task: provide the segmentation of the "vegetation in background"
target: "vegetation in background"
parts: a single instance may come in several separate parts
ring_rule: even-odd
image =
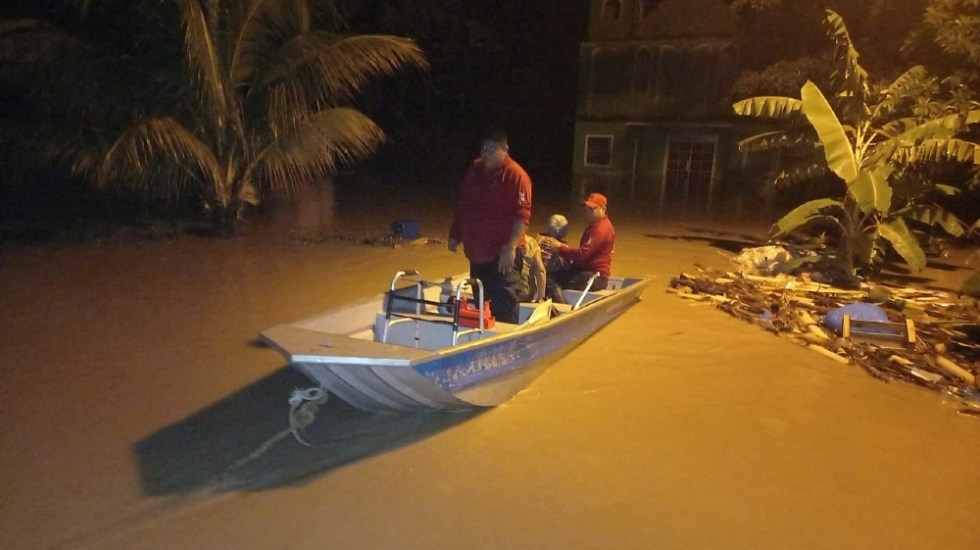
[[[115,93],[100,97],[98,91],[112,86],[76,86],[94,93],[84,105],[100,106],[103,102],[130,107],[127,118],[116,116],[109,125],[102,114],[67,122],[57,117],[59,137],[74,134],[74,139],[35,135],[53,158],[69,159],[72,170],[100,186],[117,185],[137,190],[140,194],[192,197],[223,230],[232,230],[247,208],[272,193],[285,193],[332,177],[340,168],[368,157],[385,139],[380,126],[351,105],[375,77],[388,76],[409,67],[428,67],[422,51],[409,39],[384,35],[344,35],[329,2],[312,3],[305,0],[182,0],[176,3],[180,19],[166,20],[168,1],[149,11],[183,33],[181,70],[156,73],[144,63],[135,63],[149,79],[178,75],[180,85],[170,87],[172,102],[129,102]],[[0,34],[6,60],[29,81],[42,69],[57,74],[49,65],[58,62],[57,52],[50,49],[53,36],[79,48],[78,67],[89,67],[111,57],[111,44],[93,42],[93,33],[81,37],[44,21],[4,21]],[[40,90],[50,91],[49,82],[36,81]],[[81,82],[102,76],[105,71],[92,73]],[[39,102],[43,109],[56,101],[51,99]],[[119,67],[117,72],[128,77],[127,67]],[[168,53],[166,46],[154,52]],[[71,96],[66,89],[59,96]]]
[[[841,16],[828,10],[826,19],[828,31],[835,46],[835,72],[832,76],[834,94],[829,98],[810,80],[801,87],[801,100],[788,97],[754,97],[733,104],[736,114],[807,124],[753,136],[739,143],[744,151],[782,147],[802,147],[804,165],[781,175],[783,182],[802,182],[832,172],[844,185],[842,196],[810,200],[791,211],[773,225],[773,236],[780,237],[808,224],[821,221],[835,226],[839,235],[835,261],[846,276],[873,273],[879,266],[887,243],[916,271],[927,262],[915,228],[936,228],[960,237],[966,226],[932,200],[937,194],[957,194],[961,189],[932,179],[931,165],[954,163],[980,164],[977,144],[956,137],[969,125],[980,122],[980,112],[961,92],[956,82],[947,82],[948,90],[921,67],[913,67],[889,84],[877,88],[871,84]],[[937,99],[942,91],[950,92],[946,101]],[[806,152],[817,152],[822,158],[815,159]]]
[[[980,34],[980,3],[976,0],[932,0],[926,9],[920,23],[907,37],[902,46],[902,52],[908,57],[930,58],[934,62],[933,72],[956,77],[975,90],[980,83],[980,43],[977,39]]]
[[[136,121],[169,116],[197,136],[213,124],[201,124],[201,80],[192,77],[179,0],[9,0],[0,5],[0,207],[0,220],[13,208],[77,215],[78,205],[92,201],[113,217],[155,211],[162,218],[199,212],[205,196],[186,181],[186,169],[169,174],[161,168],[154,178],[165,184],[111,186],[112,193],[94,192],[78,174],[98,174],[99,153],[81,160],[80,153],[105,152]],[[567,192],[578,45],[584,34],[588,3],[548,0],[537,2],[471,2],[463,0],[310,0],[310,28],[409,37],[432,65],[430,73],[401,72],[402,78],[374,79],[346,103],[382,128],[388,140],[358,167],[369,167],[383,185],[418,186],[425,183],[442,192],[450,189],[473,155],[474,134],[485,120],[501,121],[510,129],[513,152],[532,173],[537,191]],[[883,80],[894,81],[910,66],[924,64],[932,75],[959,75],[962,92],[972,90],[980,48],[970,38],[978,22],[976,0],[829,0],[821,4],[806,0],[731,0],[739,17],[742,76],[733,97],[794,96],[808,79],[824,91],[834,89],[829,78],[835,57],[828,51],[815,46],[824,36],[818,24],[827,5],[850,21],[853,40],[862,53],[862,64]],[[260,198],[277,187],[261,180],[257,186]],[[199,1],[200,6],[230,6],[235,3]],[[969,200],[947,204],[970,211]],[[216,219],[227,218],[220,208],[210,207]],[[251,196],[231,189],[228,196]],[[937,181],[959,180],[932,174]]]

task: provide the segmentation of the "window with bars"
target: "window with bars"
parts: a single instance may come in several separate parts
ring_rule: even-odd
[[[679,200],[685,202],[694,200],[699,201],[709,199],[714,168],[715,144],[714,140],[683,140],[671,141],[668,148],[665,170],[665,189],[666,197],[670,200]]]
[[[613,136],[607,135],[590,135],[586,137],[585,150],[585,166],[610,166],[612,163],[612,154]]]

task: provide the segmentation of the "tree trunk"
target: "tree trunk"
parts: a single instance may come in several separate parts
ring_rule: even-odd
[[[216,234],[222,237],[232,237],[238,234],[238,209],[233,205],[226,207],[217,206],[213,208],[211,213],[212,223]]]

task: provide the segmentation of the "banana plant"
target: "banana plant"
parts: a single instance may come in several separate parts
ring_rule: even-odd
[[[905,260],[910,269],[917,271],[925,266],[926,258],[919,240],[907,221],[935,226],[955,236],[963,235],[965,224],[937,205],[924,200],[932,193],[956,193],[956,187],[936,184],[920,176],[916,168],[924,164],[955,162],[980,164],[980,151],[977,144],[954,137],[968,125],[980,122],[980,110],[946,113],[926,119],[909,106],[935,83],[922,67],[914,67],[877,93],[872,91],[842,19],[834,11],[827,10],[827,24],[841,58],[835,80],[841,91],[835,95],[833,105],[813,82],[808,81],[802,86],[799,99],[784,97],[755,97],[735,103],[733,109],[739,115],[806,123],[803,132],[797,127],[748,137],[739,144],[743,151],[805,142],[821,153],[820,164],[844,183],[842,196],[811,200],[793,209],[774,224],[772,234],[776,239],[814,221],[829,222],[839,230],[838,248],[834,259],[844,273],[854,276],[865,267],[873,270],[886,242]],[[796,170],[795,174],[821,174],[821,169],[807,166]]]

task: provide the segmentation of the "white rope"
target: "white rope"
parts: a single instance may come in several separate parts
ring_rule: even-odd
[[[327,402],[330,394],[320,386],[303,390],[296,387],[289,399],[290,408],[289,415],[290,430],[297,441],[306,446],[314,446],[305,435],[305,428],[314,422],[316,413],[320,406]]]
[[[161,500],[117,521],[57,543],[53,548],[63,548],[104,547],[106,541],[117,538],[141,528],[151,523],[167,519],[173,513],[177,513],[192,502],[204,502],[205,497],[212,497],[216,492],[227,491],[236,485],[230,476],[243,467],[259,458],[291,432],[300,443],[307,446],[315,445],[303,438],[303,430],[315,420],[315,414],[319,406],[327,402],[329,395],[325,389],[318,387],[305,390],[295,389],[289,399],[290,409],[290,427],[272,436],[247,455],[235,461],[223,471],[213,476],[197,490]],[[234,492],[226,492],[225,495],[234,495]]]

